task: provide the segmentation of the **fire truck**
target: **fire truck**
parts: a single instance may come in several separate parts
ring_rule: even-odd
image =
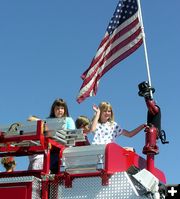
[[[85,136],[81,129],[69,130],[64,130],[63,127],[65,121],[64,118],[47,119],[23,123],[14,123],[0,128],[0,158],[10,156],[17,157],[22,156],[43,155],[43,167],[40,169],[28,169],[24,171],[0,172],[0,199],[10,199],[14,198],[21,199],[107,199],[125,199],[152,198],[156,199],[165,198],[166,192],[165,186],[166,182],[165,174],[154,165],[154,157],[159,153],[157,143],[159,137],[163,139],[164,134],[159,135],[156,124],[157,116],[160,112],[159,108],[149,96],[149,91],[152,91],[147,83],[144,82],[138,86],[140,90],[139,95],[145,97],[146,102],[148,109],[148,120],[152,123],[146,129],[145,145],[142,152],[148,157],[146,159],[137,154],[134,150],[128,150],[115,143],[96,145],[87,145]],[[57,156],[57,172],[51,172],[51,159],[52,155]],[[158,112],[153,113],[158,107]],[[166,142],[165,138],[163,141]]]

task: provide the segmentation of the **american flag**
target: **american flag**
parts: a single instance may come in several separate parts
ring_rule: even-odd
[[[138,0],[120,0],[113,15],[109,24],[106,30],[105,35],[100,44],[97,50],[96,54],[91,63],[89,67],[82,75],[83,83],[80,89],[79,94],[77,98],[77,102],[80,103],[88,97],[91,96],[95,96],[96,94],[100,78],[108,71],[119,62],[123,60],[141,46],[143,42],[142,32],[138,12]]]

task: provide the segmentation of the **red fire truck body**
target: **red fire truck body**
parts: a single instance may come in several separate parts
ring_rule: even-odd
[[[129,198],[133,199],[140,198],[158,198],[162,197],[160,190],[160,185],[166,184],[166,179],[164,173],[151,164],[151,170],[147,171],[147,161],[132,150],[128,150],[114,143],[103,145],[83,145],[86,140],[81,130],[68,131],[64,131],[59,127],[59,121],[52,119],[44,121],[40,120],[36,122],[30,122],[26,124],[22,124],[12,130],[10,127],[0,129],[0,157],[11,156],[28,156],[38,154],[43,154],[44,158],[43,167],[41,170],[31,170],[8,172],[1,172],[0,179],[0,199],[10,199],[14,198],[21,199],[80,199],[85,198],[90,199],[99,198],[120,198],[124,199]],[[56,154],[58,157],[57,165],[58,169],[58,173],[52,173],[50,169],[51,154]],[[78,146],[80,142],[82,146]]]

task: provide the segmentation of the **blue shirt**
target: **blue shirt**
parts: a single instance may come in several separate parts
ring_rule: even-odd
[[[66,120],[65,129],[70,129],[71,130],[75,129],[75,125],[74,120],[70,117],[66,117]]]

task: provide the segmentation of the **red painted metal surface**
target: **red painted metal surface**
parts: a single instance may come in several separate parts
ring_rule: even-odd
[[[158,129],[156,127],[152,126],[153,127],[146,127],[145,132],[146,132],[145,139],[145,145],[143,149],[143,153],[146,154],[153,154],[155,155],[159,153],[159,149],[157,145],[158,133]]]
[[[166,179],[164,173],[158,169],[154,167],[154,161],[152,158],[152,156],[149,156],[148,162],[143,158],[134,152],[130,151],[128,151],[117,144],[111,143],[107,145],[105,153],[105,171],[109,174],[111,174],[117,172],[121,172],[126,171],[132,166],[134,166],[140,169],[146,168],[146,167],[151,165],[151,171],[161,182],[166,183]]]
[[[5,184],[1,184],[0,187],[0,198],[3,199],[10,199],[14,198],[23,199],[32,199],[32,183],[9,183]]]

